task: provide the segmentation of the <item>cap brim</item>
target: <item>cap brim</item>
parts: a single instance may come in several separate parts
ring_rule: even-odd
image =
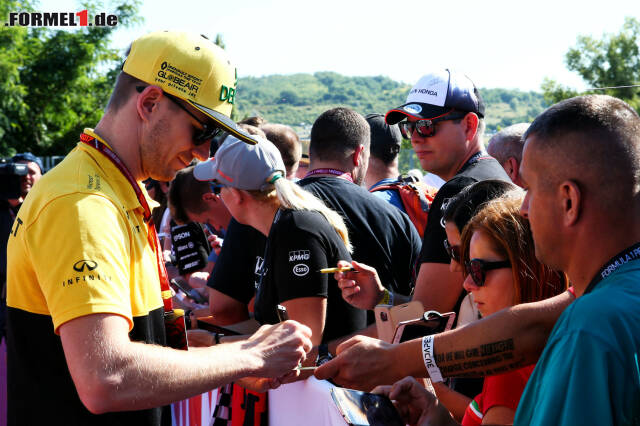
[[[216,164],[216,159],[213,157],[205,161],[199,163],[194,167],[193,174],[196,180],[203,181],[209,181],[215,179],[215,174],[214,172]]]
[[[396,124],[408,117],[412,117],[416,119],[429,119],[440,116],[452,110],[452,108],[442,107],[428,104],[413,102],[405,104],[391,110],[386,113],[385,118],[386,123],[390,125]],[[419,105],[422,109],[418,112],[414,108],[406,109],[408,105]]]
[[[257,144],[258,140],[254,137],[236,126],[235,122],[225,115],[213,110],[191,101],[187,101],[192,105],[215,121],[223,130],[231,134],[244,142],[251,144]]]

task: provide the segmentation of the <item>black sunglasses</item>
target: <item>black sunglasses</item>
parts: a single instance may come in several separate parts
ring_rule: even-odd
[[[511,264],[509,260],[499,261],[487,261],[480,259],[475,259],[467,260],[465,263],[466,271],[472,278],[475,284],[479,287],[481,287],[485,285],[486,272],[492,270],[506,268],[510,268]]]
[[[167,98],[197,121],[202,127],[202,129],[196,128],[193,137],[193,145],[198,146],[210,141],[224,130],[211,123],[204,123],[181,103],[178,98],[170,94],[163,92]],[[137,86],[136,91],[140,93],[147,87],[143,86]]]
[[[211,190],[211,192],[215,194],[216,195],[220,195],[221,189],[225,186],[213,181],[209,181],[209,186]]]
[[[411,139],[413,132],[416,131],[422,137],[430,137],[435,136],[436,132],[435,124],[442,121],[459,120],[465,117],[469,113],[465,112],[460,112],[452,111],[437,117],[429,119],[424,119],[413,122],[405,121],[401,122],[398,124],[403,137],[406,139]]]
[[[442,242],[444,243],[444,247],[447,253],[451,259],[457,262],[460,262],[460,247],[461,246],[457,245],[454,246],[449,243],[448,239],[446,239]]]

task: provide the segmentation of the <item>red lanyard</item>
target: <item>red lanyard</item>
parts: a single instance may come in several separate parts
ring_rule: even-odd
[[[172,311],[172,306],[171,293],[169,285],[168,275],[162,257],[162,252],[154,223],[152,220],[151,210],[143,193],[140,187],[123,162],[111,149],[102,142],[96,138],[83,132],[80,136],[80,141],[96,149],[115,165],[118,169],[128,181],[135,192],[138,199],[144,210],[144,220],[148,227],[148,239],[149,243],[155,252],[164,308],[166,312]]]
[[[340,178],[345,179],[353,183],[353,179],[351,175],[343,171],[337,169],[329,168],[320,168],[309,171],[304,178],[315,175],[320,174],[329,174],[334,175]]]

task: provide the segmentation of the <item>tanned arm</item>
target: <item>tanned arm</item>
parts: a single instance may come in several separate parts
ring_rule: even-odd
[[[74,319],[62,325],[59,330],[68,367],[80,398],[89,411],[97,414],[112,411],[137,410],[160,406],[202,393],[245,376],[253,376],[278,378],[289,374],[311,348],[310,329],[291,320],[274,326],[264,326],[246,340],[207,348],[192,348],[187,351],[130,341],[128,335],[128,321],[122,316],[111,314],[94,314]]]
[[[444,377],[474,377],[495,374],[516,369],[536,362],[556,321],[563,311],[575,298],[569,293],[565,293],[543,301],[519,305],[500,311],[484,319],[461,328],[436,335],[434,339],[434,352],[437,364]],[[417,339],[397,345],[391,345],[372,338],[357,336],[337,346],[337,358],[315,370],[316,377],[320,379],[332,378],[343,386],[365,390],[369,390],[378,385],[389,385],[406,376],[428,377],[422,356],[421,339]]]

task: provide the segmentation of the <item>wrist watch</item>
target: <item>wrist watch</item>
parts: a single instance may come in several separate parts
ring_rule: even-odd
[[[316,360],[316,366],[320,366],[329,361],[334,357],[329,353],[329,351],[328,344],[324,343],[325,344],[320,344],[318,347],[318,354]]]

